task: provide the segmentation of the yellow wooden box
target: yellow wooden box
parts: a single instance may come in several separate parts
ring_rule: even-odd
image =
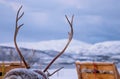
[[[3,77],[6,73],[7,72],[12,69],[17,68],[25,68],[25,66],[22,62],[18,61],[13,61],[9,62],[5,61],[7,62],[0,62],[0,79],[4,78]]]
[[[114,63],[106,62],[82,62],[78,61],[74,64],[76,64],[77,73],[78,75],[78,79],[120,79],[119,73]]]

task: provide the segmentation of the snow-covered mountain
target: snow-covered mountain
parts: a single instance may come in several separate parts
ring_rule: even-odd
[[[76,60],[85,61],[94,61],[92,60],[101,61],[107,61],[114,62],[112,61],[119,63],[120,61],[120,41],[110,41],[93,44],[90,44],[73,39],[71,43],[65,53],[56,61],[57,63],[66,64],[74,63]],[[67,41],[67,39],[64,39],[60,40],[54,40],[46,41],[27,43],[25,42],[26,43],[20,42],[18,44],[20,48],[21,46],[21,50],[26,59],[29,60],[30,58],[28,57],[32,56],[32,49],[34,49],[36,53],[32,58],[33,59],[29,61],[31,62],[35,62],[45,64],[49,62],[54,58],[56,54],[63,49]],[[5,43],[7,44],[3,43],[5,44],[0,44],[1,45],[0,48],[0,53],[1,51],[0,56],[3,56],[1,57],[0,58],[0,60],[4,60],[2,58],[8,57],[6,58],[10,59],[10,53],[13,52],[17,58],[18,58],[17,54],[14,48],[14,43]]]
[[[116,53],[120,53],[120,41],[112,41],[102,42],[94,44],[91,44],[83,42],[73,39],[71,43],[67,49],[66,52],[69,53],[85,54],[87,55],[88,54],[101,54]],[[18,43],[19,47],[24,48],[30,49],[43,50],[48,50],[61,51],[64,47],[67,41],[67,39],[63,39],[61,40],[52,40],[48,41],[32,42],[20,42]],[[2,46],[7,46],[14,47],[14,43],[3,43],[5,44],[0,44]]]
[[[93,45],[89,48],[89,52],[97,54],[120,54],[120,41],[109,41],[105,42],[97,43]]]
[[[63,39],[61,40],[53,40],[47,41],[33,42],[18,42],[19,47],[31,49],[42,50],[50,50],[61,51],[63,49],[67,42],[67,39]],[[66,52],[70,52],[79,53],[79,51],[83,49],[88,48],[92,45],[87,43],[86,43],[76,40],[73,39],[71,43],[66,51]],[[5,44],[0,44],[0,45],[5,46],[7,46],[14,47],[14,43],[3,43]]]

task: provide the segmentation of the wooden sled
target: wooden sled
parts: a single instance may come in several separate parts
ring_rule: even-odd
[[[78,75],[78,79],[120,79],[119,73],[114,63],[102,62],[80,62],[78,61],[74,64],[76,64],[77,73]]]
[[[0,62],[0,79],[4,78],[3,77],[6,73],[7,72],[12,69],[17,68],[25,68],[25,66],[22,62],[18,61],[13,61],[11,62]]]

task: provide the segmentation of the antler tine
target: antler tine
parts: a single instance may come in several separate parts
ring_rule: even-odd
[[[68,38],[72,40],[73,34],[73,23],[74,15],[72,16],[71,23],[69,20],[66,14],[65,16],[71,28],[71,32],[68,32],[69,36],[70,37]],[[71,34],[72,34],[72,35],[71,36]]]
[[[26,67],[26,68],[30,68],[30,67],[25,60],[20,50],[19,49],[18,45],[17,44],[16,39],[19,29],[25,24],[18,25],[18,22],[20,19],[24,14],[24,11],[19,17],[19,14],[22,8],[22,5],[17,12],[16,19],[16,23],[14,36],[14,43],[17,51],[19,55]]]
[[[67,43],[61,52],[50,62],[44,70],[44,72],[46,72],[50,66],[54,63],[54,61],[58,58],[63,54],[70,43],[73,37],[73,21],[74,15],[72,16],[71,23],[69,20],[66,14],[65,16],[70,26],[71,31],[69,33],[69,38]]]

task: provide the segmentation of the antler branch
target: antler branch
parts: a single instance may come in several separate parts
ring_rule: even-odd
[[[72,31],[68,32],[69,36],[68,42],[67,43],[62,51],[50,62],[44,70],[44,72],[46,72],[50,66],[54,63],[57,58],[58,58],[63,54],[70,43],[73,37],[73,22],[74,14],[72,17],[71,22],[68,18],[66,14],[65,16],[70,26],[71,30]]]
[[[16,49],[19,54],[19,55],[26,67],[26,68],[30,68],[30,67],[25,60],[21,52],[18,47],[16,40],[17,35],[19,30],[24,24],[22,24],[18,25],[18,22],[24,14],[24,11],[19,17],[20,12],[22,8],[22,5],[17,12],[16,19],[16,23],[14,36],[14,42]]]

